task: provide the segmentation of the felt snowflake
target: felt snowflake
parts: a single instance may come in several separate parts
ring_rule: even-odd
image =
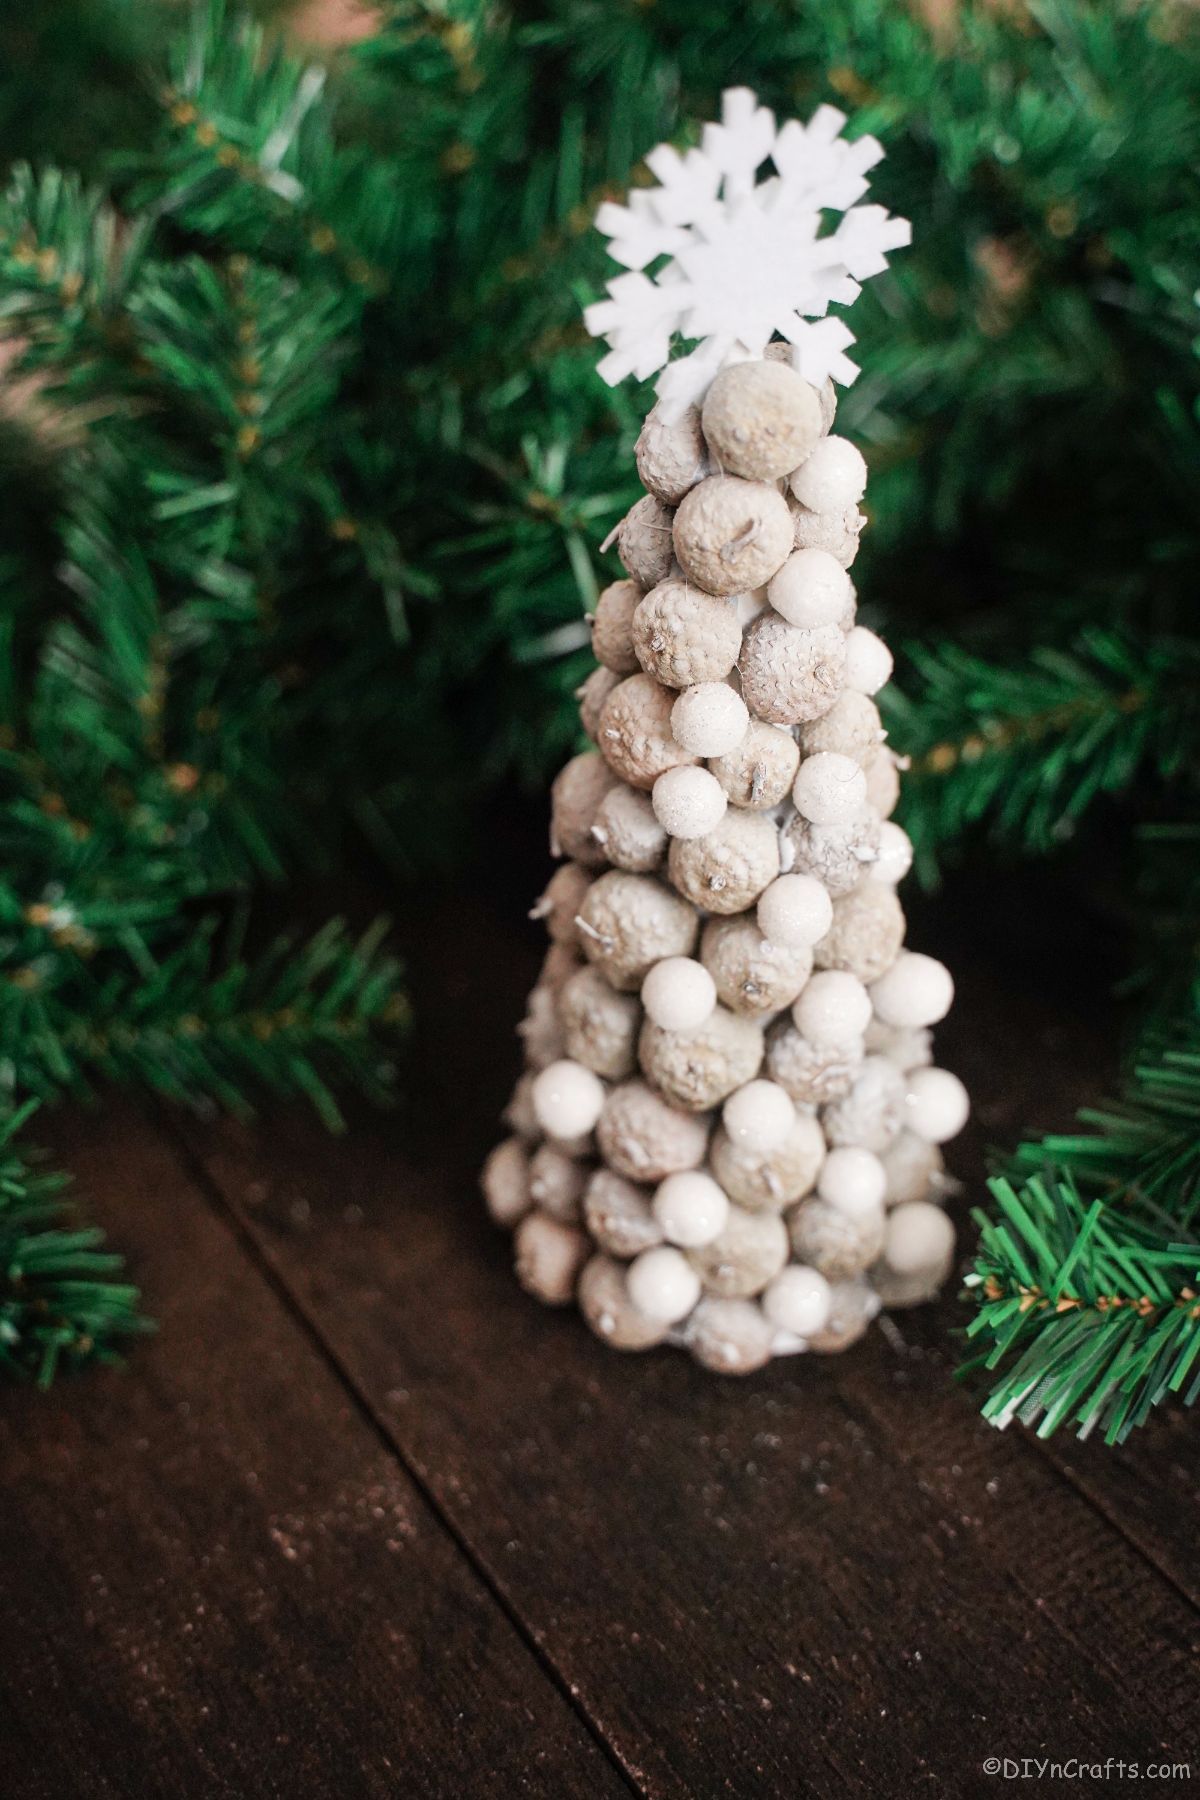
[[[586,328],[611,346],[598,368],[610,386],[631,375],[643,380],[661,368],[657,389],[665,413],[674,417],[701,398],[715,373],[726,362],[760,355],[776,331],[792,345],[794,366],[817,386],[829,377],[848,385],[859,371],[846,353],[855,338],[841,319],[826,317],[830,304],[848,305],[859,295],[861,282],[886,268],[887,252],[910,242],[910,225],[879,206],[859,204],[868,187],[867,174],[884,153],[872,136],[848,141],[841,136],[846,116],[831,106],[821,106],[806,126],[792,120],[777,129],[774,116],[744,87],[724,93],[721,123],[705,125],[700,147],[683,153],[661,144],[645,159],[658,185],[630,193],[627,204],[603,204],[595,221],[625,272],[607,283],[608,298],[585,309]],[[669,361],[674,335],[700,343],[688,356]],[[835,229],[827,229],[824,214],[842,213]],[[757,174],[769,158],[775,172],[760,181]]]

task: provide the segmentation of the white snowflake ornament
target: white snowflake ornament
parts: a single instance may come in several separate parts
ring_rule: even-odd
[[[724,93],[721,123],[705,125],[701,147],[683,153],[661,144],[645,158],[658,186],[633,192],[624,206],[606,202],[595,221],[625,271],[607,283],[608,298],[585,309],[586,328],[610,346],[598,369],[609,385],[662,370],[657,387],[664,418],[677,418],[703,395],[718,369],[729,361],[761,356],[776,331],[792,345],[795,369],[817,387],[829,377],[845,385],[859,372],[846,353],[854,338],[842,319],[826,317],[830,304],[852,304],[864,280],[886,268],[887,252],[910,243],[910,225],[879,206],[859,204],[868,187],[867,173],[884,154],[875,138],[843,139],[844,114],[822,105],[806,125],[791,120],[777,130],[774,115],[746,88]],[[685,358],[669,361],[674,335],[699,343]],[[834,231],[822,230],[827,212],[843,214]],[[757,179],[768,158],[776,173]]]

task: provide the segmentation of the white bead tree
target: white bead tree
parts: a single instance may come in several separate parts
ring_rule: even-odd
[[[952,978],[939,962],[908,950],[896,887],[912,860],[907,836],[891,819],[900,782],[873,697],[892,672],[885,644],[856,622],[852,565],[863,525],[864,458],[832,429],[836,382],[853,380],[852,335],[826,308],[849,303],[909,235],[907,223],[862,200],[879,143],[842,138],[843,116],[831,107],[781,128],[748,90],[731,90],[697,150],[661,146],[646,159],[659,184],[601,208],[597,222],[624,270],[585,317],[610,348],[599,367],[609,383],[662,371],[636,453],[646,491],[615,534],[626,575],[601,593],[591,625],[598,666],[580,691],[582,725],[596,747],[572,758],[553,783],[551,847],[564,860],[535,909],[552,941],[521,1030],[527,1065],[506,1115],[513,1134],[490,1155],[483,1186],[492,1217],[515,1232],[517,1276],[548,1304],[577,1300],[591,1329],[616,1349],[682,1344],[708,1369],[746,1374],[780,1353],[841,1350],[860,1338],[877,1309],[929,1299],[950,1273],[954,1247],[940,1146],[964,1125],[968,1100],[957,1077],[931,1066],[930,1030],[952,1003]],[[699,346],[671,362],[676,336]]]

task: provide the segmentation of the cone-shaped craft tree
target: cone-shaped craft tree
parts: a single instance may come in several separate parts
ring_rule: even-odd
[[[627,577],[604,589],[591,624],[598,666],[580,691],[582,725],[596,747],[571,759],[552,787],[552,850],[565,859],[536,908],[552,942],[522,1028],[526,1065],[507,1115],[513,1133],[489,1158],[483,1186],[494,1219],[515,1231],[517,1275],[533,1294],[552,1305],[576,1298],[591,1328],[617,1349],[677,1343],[718,1372],[748,1373],[776,1354],[848,1347],[880,1308],[927,1300],[947,1277],[954,1253],[940,1146],[964,1124],[968,1101],[957,1078],[931,1065],[929,1030],[949,1010],[952,980],[940,962],[908,950],[896,887],[912,859],[906,834],[890,820],[900,780],[873,698],[892,670],[885,644],[855,621],[854,563],[867,469],[857,448],[834,433],[835,383],[853,380],[852,335],[826,308],[847,303],[908,237],[906,224],[861,201],[880,145],[841,137],[842,115],[829,107],[780,128],[747,90],[732,90],[697,150],[658,149],[647,160],[657,183],[597,216],[623,272],[586,319],[611,347],[600,368],[610,382],[663,370],[636,452],[646,494],[625,517],[616,540]],[[699,346],[669,362],[674,337]]]

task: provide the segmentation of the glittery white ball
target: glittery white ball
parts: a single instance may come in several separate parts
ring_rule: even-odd
[[[898,825],[889,819],[881,822],[877,857],[868,870],[869,877],[873,880],[893,887],[903,879],[911,867],[913,859],[913,847],[907,833]]]
[[[866,802],[866,781],[862,768],[851,758],[834,751],[821,751],[803,759],[793,784],[792,797],[798,812],[812,823],[820,825],[844,824],[860,813]]]
[[[955,1235],[953,1225],[943,1210],[927,1201],[912,1201],[896,1206],[888,1215],[883,1258],[899,1274],[917,1274],[940,1267],[952,1255]]]
[[[766,1317],[779,1330],[791,1333],[801,1339],[807,1338],[822,1330],[828,1321],[833,1299],[830,1285],[817,1269],[791,1263],[775,1277],[763,1293],[761,1304]]]
[[[659,1185],[652,1203],[652,1210],[668,1242],[686,1248],[698,1248],[710,1243],[722,1233],[728,1220],[729,1202],[725,1192],[712,1177],[700,1171],[688,1171],[670,1175]]]
[[[629,1266],[626,1281],[629,1297],[635,1308],[647,1318],[667,1324],[677,1323],[689,1313],[699,1300],[702,1289],[699,1276],[679,1249],[667,1246],[659,1246],[640,1253]]]
[[[812,976],[793,1006],[793,1019],[800,1034],[814,1045],[839,1047],[851,1045],[862,1036],[871,1017],[871,997],[859,979],[846,971],[828,970]]]
[[[846,635],[846,655],[844,675],[844,685],[846,689],[872,696],[887,683],[893,671],[893,657],[885,642],[866,627],[855,625]]]
[[[604,1106],[606,1088],[591,1070],[572,1060],[562,1059],[551,1063],[538,1074],[532,1085],[531,1096],[535,1116],[543,1131],[556,1138],[569,1139],[584,1135],[593,1129]]]
[[[769,943],[785,948],[809,948],[825,936],[833,922],[833,906],[828,892],[814,876],[800,874],[785,874],[770,883],[758,900],[756,914],[759,930]]]
[[[970,1104],[967,1092],[961,1080],[949,1071],[934,1067],[914,1070],[908,1078],[905,1111],[905,1122],[908,1129],[928,1143],[939,1144],[947,1142],[962,1130],[969,1116]]]
[[[953,1001],[954,987],[949,971],[937,960],[921,953],[902,951],[890,968],[871,986],[870,995],[876,1016],[885,1024],[904,1029],[912,1029],[935,1024],[945,1017]]]
[[[770,604],[787,622],[800,627],[816,627],[835,624],[842,620],[851,601],[853,590],[849,574],[828,551],[817,548],[806,548],[795,551],[768,584],[767,593]]]
[[[830,435],[818,442],[808,457],[790,476],[790,487],[801,504],[818,513],[843,512],[857,504],[865,491],[868,470],[861,454],[847,439]]]
[[[665,770],[654,783],[651,796],[654,815],[670,837],[687,840],[703,837],[715,828],[726,812],[727,798],[717,778],[705,769],[684,765]]]
[[[697,1028],[709,1018],[716,1004],[716,987],[712,975],[699,961],[684,957],[671,957],[656,963],[645,976],[641,990],[641,999],[648,1018],[665,1031],[685,1031]]]
[[[795,1107],[790,1097],[782,1087],[770,1080],[756,1078],[726,1098],[722,1112],[722,1123],[733,1145],[756,1154],[768,1155],[784,1141],[795,1123]]]
[[[818,1196],[839,1211],[853,1218],[861,1218],[882,1208],[887,1184],[886,1171],[880,1159],[871,1152],[859,1147],[836,1147],[828,1153],[818,1176],[817,1189]]]
[[[717,757],[735,750],[745,736],[749,722],[748,710],[741,696],[725,682],[701,682],[683,691],[673,705],[671,716],[672,733],[677,743],[689,753],[705,757]]]

